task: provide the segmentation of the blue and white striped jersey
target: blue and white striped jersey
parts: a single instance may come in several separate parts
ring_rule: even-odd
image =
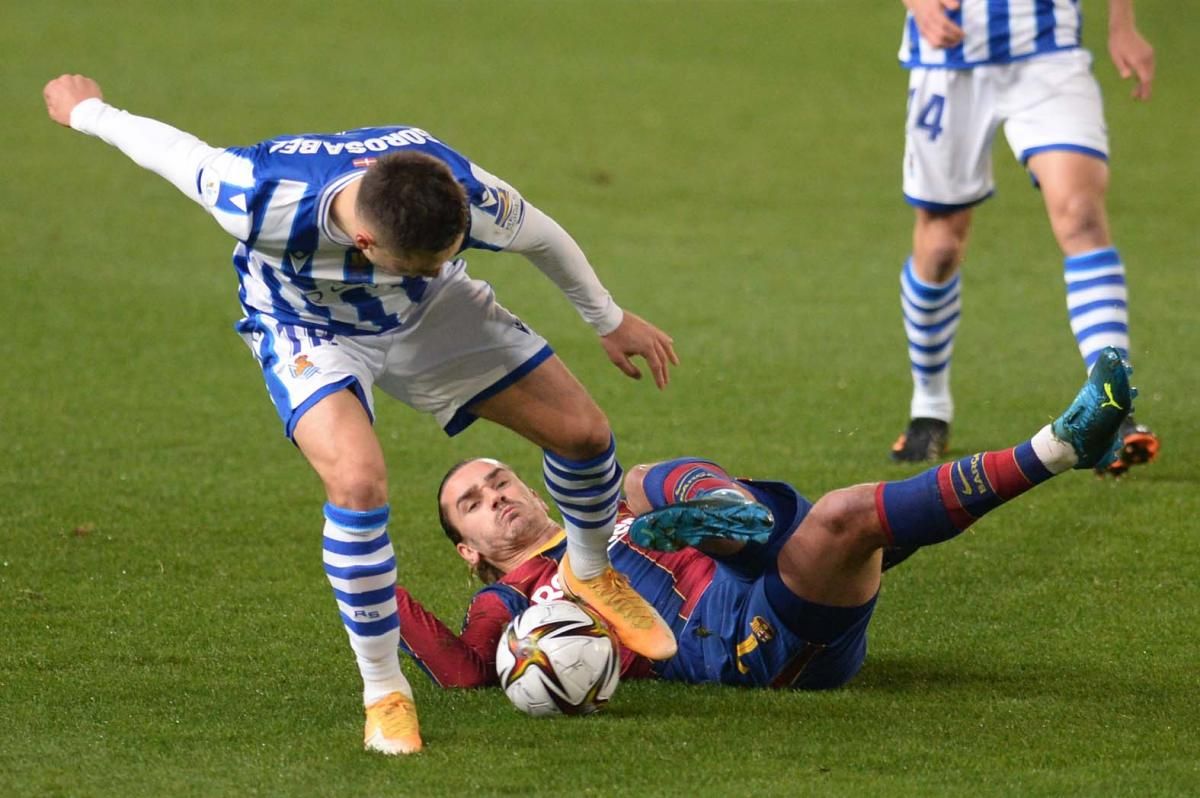
[[[960,9],[945,12],[964,32],[964,38],[958,45],[948,48],[936,48],[921,37],[912,14],[907,14],[899,55],[902,67],[939,67],[955,69],[965,69],[984,64],[1003,64],[1047,53],[1080,47],[1082,22],[1079,0],[962,0]]]
[[[416,150],[443,160],[466,191],[470,205],[470,226],[464,246],[498,251],[509,245],[520,229],[525,213],[524,201],[514,189],[424,131],[410,126],[361,128],[334,134],[309,134],[273,138],[252,146],[226,148],[205,159],[196,177],[200,201],[228,233],[239,239],[232,258],[240,281],[240,299],[247,315],[266,313],[281,321],[315,327],[342,334],[370,334],[396,329],[416,320],[443,282],[463,268],[462,260],[446,265],[437,279],[403,277],[376,272],[346,234],[333,225],[329,210],[335,194],[363,173],[374,157],[395,151]]]

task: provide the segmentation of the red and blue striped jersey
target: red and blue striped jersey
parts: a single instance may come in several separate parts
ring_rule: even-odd
[[[560,535],[544,549],[498,581],[477,591],[468,608],[460,635],[456,635],[402,587],[397,588],[400,622],[401,647],[442,687],[473,687],[497,684],[498,680],[495,668],[496,647],[508,622],[529,606],[564,598],[557,567],[566,547],[565,535]],[[637,591],[650,602],[679,636],[697,602],[713,580],[716,562],[696,549],[686,548],[676,552],[659,552],[642,548],[630,542],[626,534],[633,517],[622,500],[609,552],[614,568],[626,576]],[[622,648],[622,678],[640,678],[656,676],[652,662]]]

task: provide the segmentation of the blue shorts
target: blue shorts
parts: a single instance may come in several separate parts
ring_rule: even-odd
[[[777,522],[768,543],[727,563],[720,561],[713,579],[678,637],[679,651],[660,674],[662,678],[693,683],[713,683],[774,688],[825,689],[842,686],[857,674],[866,657],[866,632],[875,604],[875,598],[858,608],[830,607],[803,600],[789,593],[781,600],[775,563],[779,551],[806,516],[812,504],[786,483],[745,481],[757,498],[771,509]]]

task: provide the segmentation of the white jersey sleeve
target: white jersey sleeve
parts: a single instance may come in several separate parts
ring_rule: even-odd
[[[581,248],[567,232],[551,218],[529,203],[524,201],[523,221],[506,250],[523,254],[556,285],[572,303],[585,321],[601,336],[609,334],[619,326],[623,319],[623,312],[602,284]]]
[[[237,201],[222,203],[217,202],[222,185],[233,187],[253,187],[253,169],[249,160],[228,151],[210,146],[193,135],[156,120],[131,114],[108,104],[96,97],[79,103],[71,110],[70,123],[73,129],[96,137],[116,147],[137,164],[165,178],[190,199],[206,207],[227,232],[243,240],[251,227],[244,200],[239,208]]]
[[[510,185],[472,162],[468,162],[469,179],[460,179],[467,191],[470,214],[470,242],[473,247],[492,250],[503,250],[509,248],[524,223],[525,203],[519,192]]]

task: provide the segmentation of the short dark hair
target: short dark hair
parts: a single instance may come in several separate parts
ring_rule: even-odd
[[[383,156],[369,167],[361,182],[356,202],[356,211],[372,229],[382,247],[396,253],[427,252],[441,252],[453,245],[456,239],[468,229],[469,212],[466,192],[445,163],[434,157],[417,151],[406,151]]]
[[[469,463],[474,462],[474,458],[458,462],[449,469],[440,482],[437,495],[439,521],[444,532],[449,540],[456,545],[462,541],[461,533],[447,515],[446,505],[442,501],[442,496],[447,482],[456,473]],[[493,584],[503,577],[503,573],[494,565],[481,556],[477,563],[471,567],[471,573],[485,585]]]

